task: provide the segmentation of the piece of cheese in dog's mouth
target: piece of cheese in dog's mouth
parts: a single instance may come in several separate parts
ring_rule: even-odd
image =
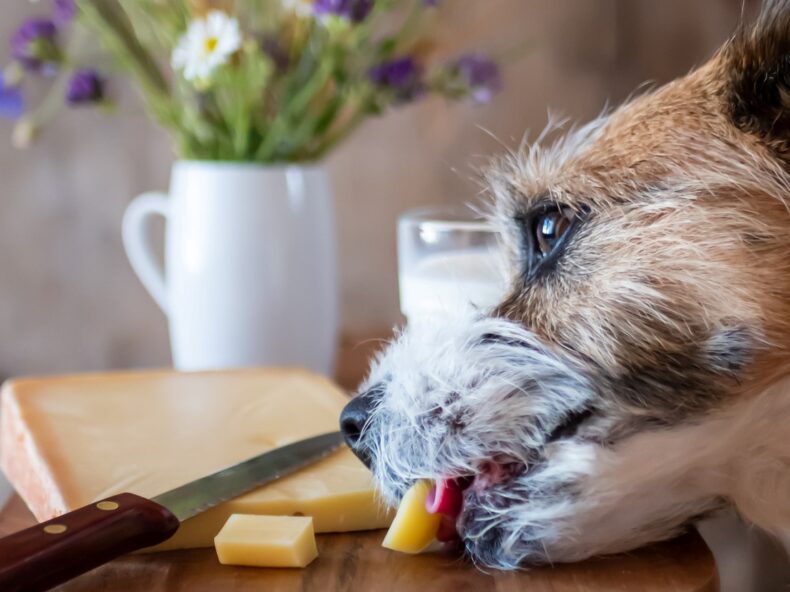
[[[304,371],[268,369],[234,371],[187,373],[167,371],[101,374],[18,380],[5,383],[0,402],[0,466],[38,520],[43,521],[120,492],[131,492],[148,498],[286,443],[337,429],[339,415],[348,399],[332,382]],[[210,547],[223,524],[232,513],[312,516],[316,533],[386,528],[392,515],[381,508],[369,470],[346,448],[307,468],[227,502],[184,522],[173,538],[155,549]]]
[[[397,551],[414,554],[423,551],[436,537],[442,518],[441,514],[429,512],[427,507],[430,493],[435,490],[432,483],[426,480],[416,482],[405,494],[400,503],[396,514],[382,544],[385,547]]]
[[[426,549],[434,540],[444,543],[455,541],[459,539],[456,522],[462,511],[464,491],[472,485],[473,478],[441,478],[433,482],[429,480],[418,480],[406,493],[403,497],[391,526],[382,544],[386,548],[406,553],[419,553]]]

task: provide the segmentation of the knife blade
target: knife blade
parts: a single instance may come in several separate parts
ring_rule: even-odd
[[[7,592],[35,592],[47,590],[124,554],[161,543],[174,535],[181,522],[214,506],[307,466],[325,457],[343,444],[341,432],[331,432],[296,442],[264,453],[171,490],[149,499],[130,493],[122,493],[88,505],[48,521],[0,539],[0,590]]]
[[[343,443],[341,432],[332,432],[296,442],[267,452],[154,497],[151,500],[167,508],[182,522],[220,503],[238,496],[257,487],[278,479],[287,474],[313,463],[331,453]]]

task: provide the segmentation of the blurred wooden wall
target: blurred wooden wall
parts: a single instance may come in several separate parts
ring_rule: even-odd
[[[472,200],[479,189],[472,170],[492,155],[517,144],[527,129],[537,134],[546,123],[548,109],[578,121],[594,117],[606,105],[621,101],[643,81],[664,82],[703,62],[732,31],[741,10],[741,0],[446,0],[439,41],[453,49],[468,46],[497,50],[528,39],[532,51],[506,69],[506,89],[491,106],[449,105],[441,100],[427,100],[370,123],[329,159],[337,196],[345,330],[361,335],[398,322],[394,224],[399,212],[423,204]],[[120,241],[120,218],[129,199],[142,191],[166,187],[172,157],[167,136],[148,122],[124,86],[117,87],[122,113],[112,117],[88,111],[73,112],[58,120],[35,147],[22,153],[9,147],[10,124],[0,123],[0,375],[162,365],[168,363],[167,322],[130,271]],[[3,3],[0,37],[4,45],[18,20],[43,8],[47,0]]]

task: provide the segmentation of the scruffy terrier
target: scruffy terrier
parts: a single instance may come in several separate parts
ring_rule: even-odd
[[[385,499],[395,504],[415,478],[435,479],[439,487],[463,490],[463,508],[446,523],[473,562],[497,568],[578,560],[597,554],[622,551],[672,536],[701,516],[730,505],[759,527],[778,535],[790,525],[790,59],[790,0],[768,2],[754,24],[742,27],[706,64],[684,77],[632,101],[547,147],[530,146],[496,163],[487,179],[495,198],[494,217],[504,234],[511,275],[509,294],[497,307],[407,328],[377,359],[361,392],[340,418],[349,444],[372,469]]]

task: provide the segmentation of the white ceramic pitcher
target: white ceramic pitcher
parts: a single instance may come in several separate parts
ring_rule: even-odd
[[[150,294],[168,316],[174,367],[185,370],[270,365],[302,366],[324,374],[331,374],[336,351],[338,320],[338,294],[332,194],[326,170],[322,165],[294,165],[272,166],[238,163],[180,161],[173,166],[170,195],[156,192],[140,195],[128,207],[123,220],[123,241],[131,265]],[[150,244],[149,222],[155,214],[166,219],[165,267],[162,271]]]

